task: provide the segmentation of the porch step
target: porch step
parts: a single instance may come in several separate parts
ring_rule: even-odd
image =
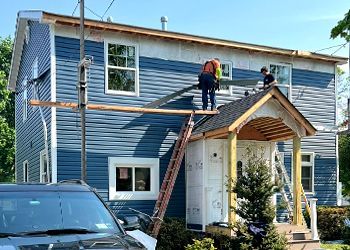
[[[293,250],[297,250],[301,249],[305,250],[318,249],[320,248],[320,241],[318,240],[312,240],[312,238],[311,231],[304,225],[294,225],[287,223],[275,223],[278,232],[281,233],[285,233],[286,237],[288,241],[289,249]]]
[[[320,249],[320,241],[318,240],[295,240],[291,241],[288,241],[289,249],[292,250],[309,250]]]

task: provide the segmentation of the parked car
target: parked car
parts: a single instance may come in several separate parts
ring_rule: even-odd
[[[112,249],[146,249],[144,245],[134,238],[125,233],[125,232],[112,212],[93,188],[80,181],[67,181],[55,184],[0,184],[0,249]]]

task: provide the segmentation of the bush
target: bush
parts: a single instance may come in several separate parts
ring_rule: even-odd
[[[350,211],[349,207],[321,207],[321,206],[317,208],[318,224],[318,228],[320,239],[329,241],[332,240],[346,240],[346,234],[347,228],[344,223],[344,220],[350,216]]]
[[[174,218],[165,218],[161,226],[159,234],[157,238],[157,245],[156,249],[161,250],[178,250],[185,249],[186,245],[193,243],[193,239],[199,239],[200,235],[199,234],[189,230],[186,230],[185,221],[184,219]]]
[[[184,248],[187,250],[217,250],[217,248],[212,244],[214,244],[214,240],[210,238],[203,238],[202,240],[198,240],[194,239],[193,241],[195,242],[193,244],[189,244]]]

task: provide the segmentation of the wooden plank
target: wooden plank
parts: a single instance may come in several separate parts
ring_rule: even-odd
[[[250,124],[256,128],[260,128],[258,129],[266,127],[269,125],[269,126],[273,126],[281,124],[281,121],[276,119],[274,120],[268,120],[263,122],[259,124]]]
[[[237,134],[233,132],[230,132],[228,138],[228,175],[231,180],[236,181],[237,179]],[[229,212],[228,217],[228,222],[232,224],[236,222],[236,214],[232,208],[236,208],[237,204],[237,194],[231,191],[229,192],[228,193],[228,210]],[[229,190],[232,190],[232,182],[230,181],[228,187],[229,185]]]
[[[285,137],[288,136],[295,136],[295,134],[292,130],[290,131],[289,131],[281,133],[277,133],[274,135],[267,136],[265,137],[269,140],[272,140]]]
[[[262,128],[257,129],[261,132],[264,133],[276,130],[277,129],[279,129],[290,128],[283,123],[281,124],[271,126],[267,126]]]
[[[274,142],[284,141],[289,140],[295,137],[295,134],[294,134],[292,135],[291,135],[280,137],[274,139],[270,139],[269,141]]]
[[[253,127],[248,125],[243,126],[242,128],[237,135],[238,136],[238,140],[252,140],[263,141],[267,141],[266,137],[259,131]]]
[[[290,132],[294,133],[293,130],[287,127],[287,128],[278,129],[276,130],[272,130],[268,132],[262,131],[263,134],[267,137],[271,136],[272,135],[277,135],[282,134],[286,132]]]
[[[269,121],[273,121],[274,119],[275,118],[267,117],[260,117],[262,118],[257,118],[253,120],[250,121],[249,124],[256,125],[264,124]]]
[[[122,112],[143,113],[159,114],[178,115],[189,115],[193,113],[197,115],[213,115],[218,114],[218,111],[191,110],[183,110],[161,109],[157,109],[137,107],[119,106],[106,105],[98,104],[88,104],[86,109],[93,110],[116,111]],[[30,100],[30,104],[34,106],[44,106],[48,107],[67,108],[77,108],[77,103],[52,102],[46,101]]]
[[[269,92],[264,96],[257,102],[248,110],[240,117],[231,125],[229,127],[229,131],[233,131],[235,129],[250,116],[260,107],[268,100],[272,97],[272,94]]]
[[[200,134],[192,135],[191,136],[189,140],[192,141],[190,142],[195,141],[201,139],[203,137],[203,133],[198,133]]]
[[[204,137],[207,138],[211,138],[216,136],[217,135],[228,134],[229,130],[228,132],[228,127],[222,127],[224,128],[220,128],[210,131],[204,133]]]
[[[302,214],[301,193],[301,139],[298,137],[294,137],[293,140],[293,224],[298,225],[302,225]]]

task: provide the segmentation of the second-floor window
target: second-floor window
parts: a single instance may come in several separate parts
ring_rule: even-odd
[[[132,46],[118,43],[107,43],[106,62],[106,93],[115,94],[138,95],[139,91],[138,80],[138,63],[137,50],[136,46]]]
[[[290,64],[275,63],[271,63],[270,66],[270,71],[274,76],[278,83],[277,85],[278,87],[285,96],[290,100],[291,100],[291,92],[290,94],[291,86],[291,69],[292,69]]]
[[[223,62],[221,63],[222,75],[221,79],[232,80],[232,65],[231,63]],[[221,86],[220,89],[219,93],[231,94],[231,87],[229,86]]]

